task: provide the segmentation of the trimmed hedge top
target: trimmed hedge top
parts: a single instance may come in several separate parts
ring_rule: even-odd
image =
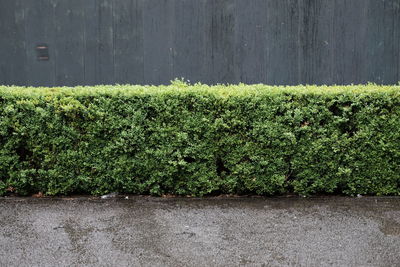
[[[127,85],[62,88],[31,88],[0,86],[0,195],[10,191],[22,194],[42,192],[50,195],[80,193],[101,194],[116,191],[120,193],[198,195],[222,193],[271,195],[294,192],[303,195],[326,193],[400,195],[400,86],[361,85],[357,86],[305,86],[285,87],[258,85],[189,85],[177,80],[171,86],[131,86]]]
[[[373,84],[365,85],[329,86],[302,85],[298,86],[270,86],[261,84],[247,85],[243,84],[235,85],[217,85],[211,86],[200,84],[190,85],[182,81],[176,80],[170,85],[151,86],[147,85],[143,86],[139,85],[107,85],[87,86],[65,87],[31,87],[9,86],[0,86],[0,93],[3,95],[8,95],[25,97],[54,96],[95,96],[99,95],[118,96],[148,95],[193,93],[210,94],[223,97],[233,96],[289,94],[326,95],[348,94],[352,95],[357,94],[400,94],[400,85],[390,86],[385,86]]]

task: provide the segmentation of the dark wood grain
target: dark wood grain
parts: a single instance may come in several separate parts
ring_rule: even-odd
[[[54,17],[55,23],[56,39],[54,45],[56,64],[56,85],[66,85],[70,86],[85,83],[84,76],[84,52],[85,48],[84,43],[84,9],[80,0],[74,0],[64,1],[60,0],[55,2],[55,8]]]
[[[24,3],[25,25],[26,32],[25,36],[26,46],[27,63],[26,66],[28,71],[27,74],[27,83],[34,86],[55,85],[56,63],[55,39],[56,35],[55,26],[55,5],[51,2],[47,0],[38,0],[36,1],[28,1]],[[38,58],[37,47],[39,45],[48,45],[48,53],[49,57],[48,60],[41,60]]]
[[[188,0],[37,0],[33,1],[15,0],[0,0],[0,84],[34,85],[57,86],[61,85],[128,84],[167,84],[175,78],[210,84],[225,83],[260,83],[286,85],[303,84],[354,84],[372,82],[380,84],[397,84],[400,79],[400,0]],[[35,47],[39,44],[47,44],[49,49],[49,60],[38,61]]]
[[[25,2],[21,0],[0,0],[0,84],[15,85],[23,85],[27,83],[26,76],[27,72],[26,59],[26,55],[25,51],[26,47],[25,38],[25,18],[26,20],[24,5]]]
[[[210,59],[211,47],[211,43],[209,37],[209,31],[204,30],[210,27],[211,14],[209,1],[204,0],[194,1],[180,1],[174,1],[174,9],[175,19],[173,23],[174,31],[173,48],[173,61],[174,71],[173,76],[179,78],[184,78],[194,83],[200,81],[205,82],[210,77],[211,71],[209,57]]]
[[[174,47],[173,46],[174,25],[175,15],[174,2],[182,0],[144,0],[143,20],[144,52],[144,79],[146,84],[168,84],[173,78],[174,69],[173,60]]]
[[[143,31],[143,2],[146,0],[127,0],[123,1],[115,1],[114,4],[113,14],[114,22],[114,52],[115,82],[122,84],[142,84],[144,81],[144,70],[143,66],[144,62]]]

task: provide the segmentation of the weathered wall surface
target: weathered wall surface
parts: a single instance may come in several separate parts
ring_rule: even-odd
[[[193,82],[199,81],[207,84],[224,83],[309,84],[342,84],[374,82],[381,84],[397,84],[400,79],[400,0],[83,0],[0,0],[0,84],[33,85],[125,84],[164,84],[177,77],[183,77]]]

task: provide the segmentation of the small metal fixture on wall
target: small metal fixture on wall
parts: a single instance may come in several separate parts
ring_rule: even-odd
[[[37,60],[40,61],[47,61],[49,60],[49,56],[48,45],[46,44],[39,44],[36,46]]]

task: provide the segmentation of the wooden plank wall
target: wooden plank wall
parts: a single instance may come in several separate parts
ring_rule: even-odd
[[[67,0],[0,0],[0,84],[46,86],[112,84],[166,84],[174,78],[183,78],[190,81],[210,84],[223,83],[260,83],[285,85],[304,84],[344,84],[373,82],[381,84],[397,84],[400,79],[400,0]],[[35,47],[43,43],[48,45],[49,61],[38,61]]]

